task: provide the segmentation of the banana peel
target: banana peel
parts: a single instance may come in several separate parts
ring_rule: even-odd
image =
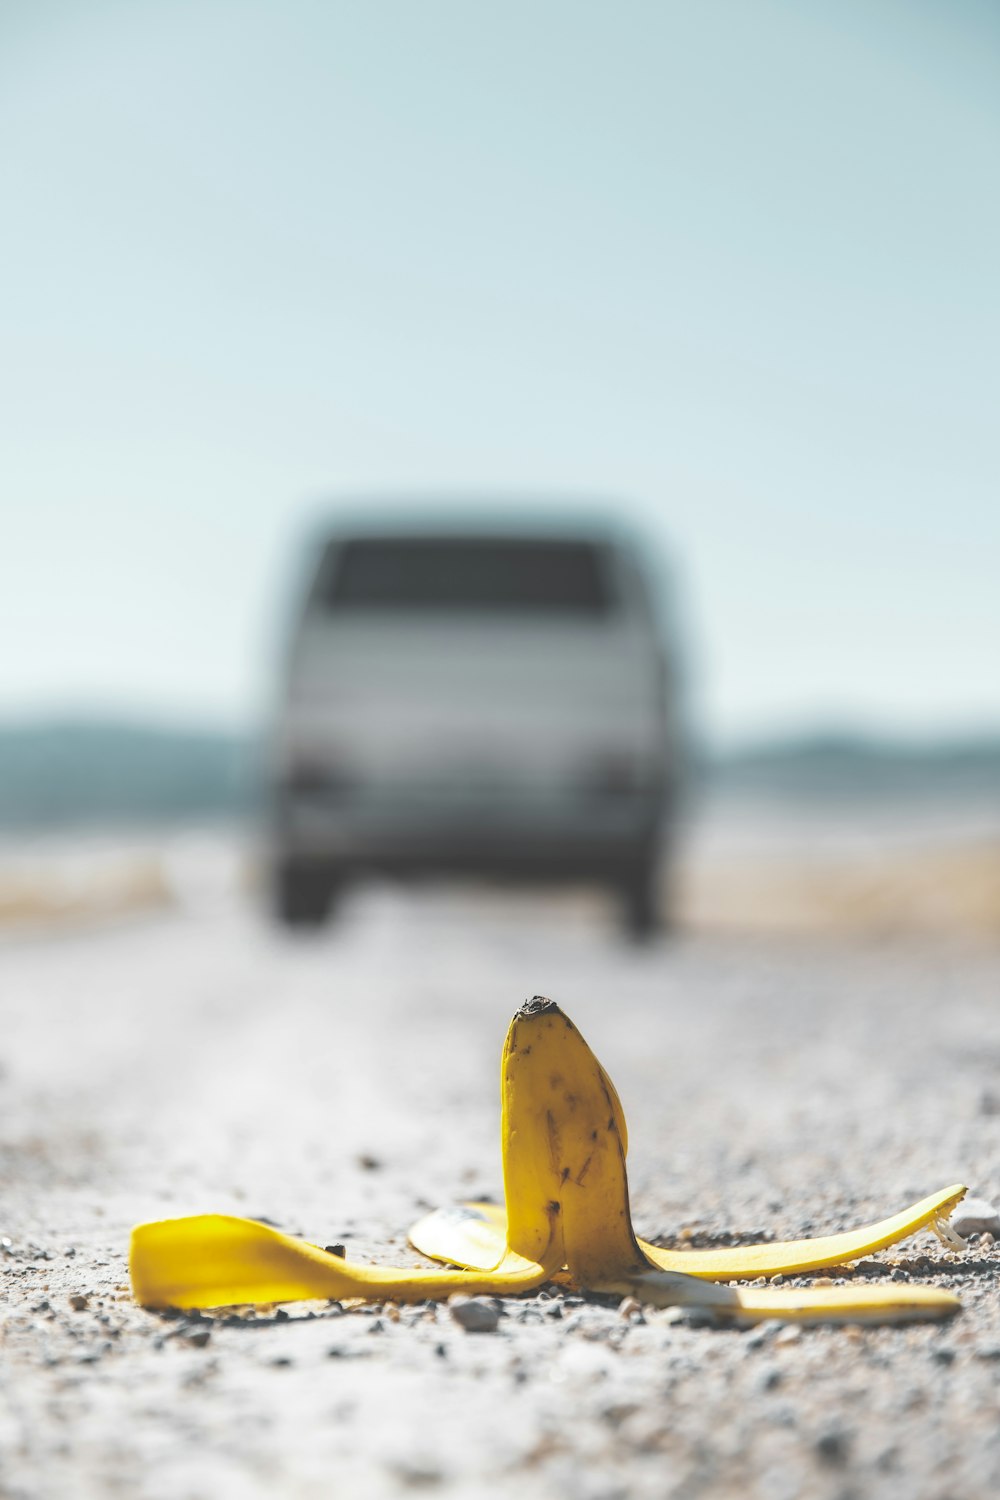
[[[613,1084],[571,1020],[552,1001],[537,996],[519,1009],[509,1028],[503,1054],[501,1134],[505,1206],[476,1204],[428,1215],[410,1230],[410,1244],[440,1265],[433,1269],[357,1264],[253,1220],[212,1214],[140,1224],[131,1232],[130,1271],[133,1294],[140,1305],[194,1308],[326,1298],[407,1302],[443,1299],[455,1293],[507,1295],[530,1291],[551,1278],[597,1293],[633,1296],[645,1304],[696,1310],[712,1319],[748,1323],[774,1318],[804,1322],[895,1322],[948,1317],[960,1308],[957,1296],[929,1286],[745,1287],[718,1284],[767,1275],[800,1273],[850,1262],[929,1227],[947,1236],[946,1216],[966,1192],[960,1184],[946,1189],[879,1223],[826,1238],[678,1253],[638,1240],[632,1226],[625,1159],[627,1140],[624,1112]]]

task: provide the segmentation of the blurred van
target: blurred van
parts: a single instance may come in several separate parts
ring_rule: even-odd
[[[534,516],[529,524],[345,523],[329,530],[318,543],[293,623],[269,749],[269,862],[276,916],[291,926],[318,925],[345,884],[367,874],[471,874],[522,880],[598,881],[616,891],[628,930],[638,937],[669,921],[669,882],[684,746],[676,646],[656,607],[660,600],[640,545],[610,522],[570,525]]]

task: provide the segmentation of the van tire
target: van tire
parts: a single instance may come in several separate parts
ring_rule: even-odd
[[[321,865],[294,860],[279,862],[274,874],[273,889],[274,915],[283,926],[296,929],[318,928],[326,921],[330,913],[335,887],[333,875]]]
[[[628,870],[621,882],[619,892],[624,933],[634,942],[645,942],[659,934],[671,931],[674,924],[669,861],[645,855]]]

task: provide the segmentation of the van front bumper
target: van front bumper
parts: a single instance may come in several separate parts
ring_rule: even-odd
[[[283,857],[325,864],[346,870],[397,873],[468,873],[529,878],[613,876],[616,870],[633,864],[656,844],[664,816],[664,799],[660,794],[549,803],[534,800],[527,805],[472,803],[461,806],[332,806],[322,798],[299,795],[282,799],[276,807],[271,838]]]

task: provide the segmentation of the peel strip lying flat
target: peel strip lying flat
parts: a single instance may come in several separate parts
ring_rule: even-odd
[[[864,1255],[941,1218],[965,1190],[952,1187],[871,1228],[823,1239],[715,1251],[667,1252],[637,1240],[632,1227],[625,1162],[625,1117],[614,1086],[572,1022],[552,1002],[537,996],[519,1009],[508,1031],[502,1062],[502,1143],[505,1207],[477,1205],[455,1214],[430,1215],[411,1230],[411,1242],[433,1258],[465,1266],[464,1270],[373,1266],[355,1264],[255,1221],[213,1214],[140,1225],[132,1232],[130,1267],[134,1295],[142,1305],[193,1308],[317,1298],[409,1301],[444,1298],[456,1292],[505,1294],[529,1291],[551,1277],[597,1292],[634,1295],[647,1304],[693,1308],[713,1318],[746,1322],[775,1318],[830,1322],[888,1322],[948,1316],[960,1306],[952,1294],[928,1287],[737,1288],[710,1280],[816,1268]]]
[[[455,1293],[515,1293],[533,1290],[550,1276],[560,1256],[559,1250],[535,1263],[508,1251],[490,1269],[475,1271],[372,1266],[353,1263],[258,1222],[233,1216],[209,1214],[147,1223],[133,1229],[130,1248],[130,1270],[133,1294],[142,1305],[201,1308],[322,1298],[409,1301],[443,1299]]]

